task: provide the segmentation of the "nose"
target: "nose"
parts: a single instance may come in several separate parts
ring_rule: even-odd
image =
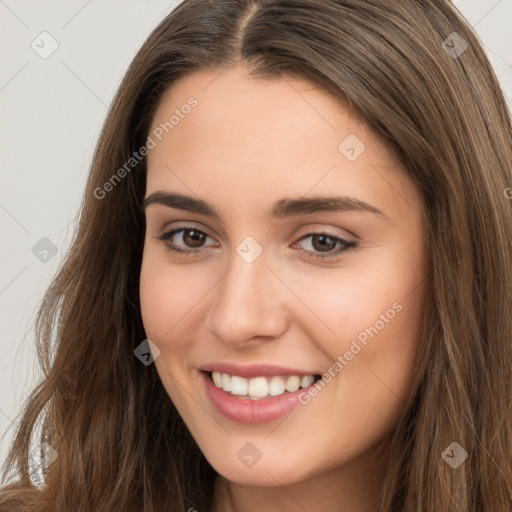
[[[228,271],[215,288],[215,292],[212,297],[213,306],[210,310],[208,321],[208,327],[213,336],[227,344],[241,348],[247,346],[281,337],[286,330],[288,323],[288,316],[285,304],[285,295],[284,286],[268,267],[265,252],[252,263],[248,263],[235,252],[233,252]]]

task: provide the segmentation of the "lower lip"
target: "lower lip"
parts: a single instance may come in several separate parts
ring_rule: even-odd
[[[242,423],[264,423],[279,419],[287,415],[299,405],[298,395],[303,392],[309,388],[300,389],[294,392],[286,392],[282,395],[255,400],[240,398],[230,394],[215,386],[208,373],[201,371],[201,376],[205,384],[207,396],[217,411],[228,419]]]

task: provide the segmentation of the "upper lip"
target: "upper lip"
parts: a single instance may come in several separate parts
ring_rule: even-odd
[[[293,375],[301,376],[310,375],[318,375],[318,372],[306,371],[295,368],[284,367],[271,364],[266,364],[262,363],[258,364],[245,364],[247,365],[225,361],[223,362],[215,362],[204,365],[198,368],[202,371],[209,372],[216,371],[246,378],[250,378],[262,376],[270,376]]]

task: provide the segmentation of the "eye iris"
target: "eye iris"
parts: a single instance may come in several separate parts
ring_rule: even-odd
[[[312,238],[312,244],[315,249],[325,252],[334,248],[336,244],[336,242],[332,240],[332,238],[327,235],[313,235]],[[318,245],[314,242],[316,241],[320,241],[320,245],[316,246]],[[331,240],[331,243],[327,242],[326,244],[326,240]]]
[[[192,247],[197,247],[201,246],[204,241],[204,234],[196,230],[186,230],[184,233],[183,238],[184,240],[187,244],[188,245]],[[192,243],[189,243],[191,239]]]

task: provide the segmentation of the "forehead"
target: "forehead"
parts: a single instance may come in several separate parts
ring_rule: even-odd
[[[348,128],[367,140],[374,150],[390,151],[390,147],[375,133],[369,130],[364,119],[360,118],[355,111],[341,96],[336,97],[312,83],[296,77],[287,77],[267,79],[252,77],[244,66],[239,65],[225,70],[204,70],[191,73],[178,80],[163,94],[152,124],[152,130],[169,121],[175,112],[180,116],[172,121],[170,131],[176,140],[186,130],[182,128],[178,130],[178,125],[190,127],[187,136],[193,131],[200,136],[214,128],[214,136],[228,135],[231,141],[236,134],[229,130],[230,125],[244,128],[244,133],[237,133],[241,137],[259,134],[261,141],[267,134],[267,139],[277,131],[281,132],[281,137],[303,136],[305,131],[311,136],[331,133],[336,135],[335,140]],[[198,103],[192,110],[186,106],[191,97]]]
[[[400,196],[410,195],[393,148],[367,125],[345,101],[304,80],[289,77],[266,79],[250,77],[246,68],[237,67],[226,70],[193,72],[176,82],[163,96],[153,120],[150,133],[156,144],[148,156],[148,191],[176,187],[183,191],[198,193],[217,191],[218,195],[229,194],[230,188],[249,202],[272,196],[272,191],[290,195],[319,194],[333,191],[363,196],[368,200],[391,193],[390,183]]]

